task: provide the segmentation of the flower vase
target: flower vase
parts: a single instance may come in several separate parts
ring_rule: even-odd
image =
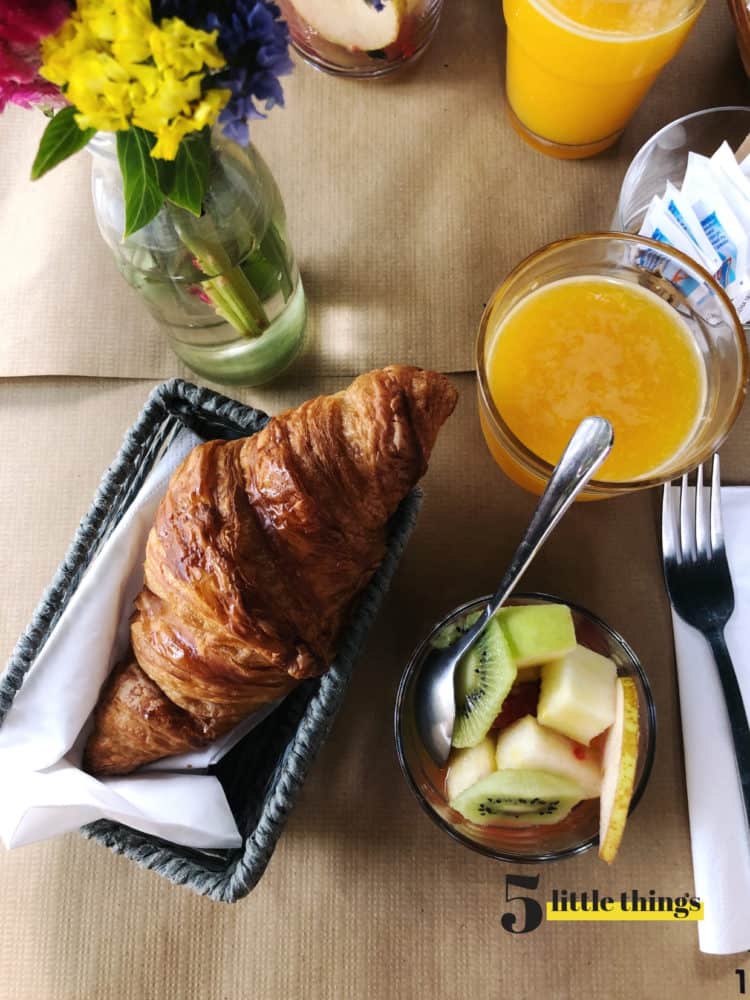
[[[244,148],[218,134],[212,140],[209,180],[200,216],[167,201],[152,222],[125,238],[125,202],[114,134],[98,133],[88,146],[92,156],[92,194],[97,223],[123,277],[139,294],[168,335],[172,349],[192,371],[217,383],[253,386],[271,381],[289,365],[302,346],[306,322],[305,295],[286,232],[285,212],[279,190],[266,164],[252,145]]]

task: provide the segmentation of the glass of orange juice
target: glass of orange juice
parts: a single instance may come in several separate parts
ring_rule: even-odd
[[[512,122],[523,138],[540,151],[563,158],[578,158],[593,155],[613,145],[661,70],[676,55],[700,12],[703,0],[504,0],[503,6],[507,29],[506,91]]]
[[[587,415],[605,416],[614,426],[615,442],[611,454],[586,489],[585,498],[608,497],[663,483],[697,466],[719,447],[740,411],[747,387],[748,352],[740,321],[728,297],[703,268],[673,248],[636,235],[607,233],[581,236],[551,244],[524,260],[495,291],[481,319],[476,356],[481,424],[488,447],[500,467],[522,487],[541,493],[576,425]]]

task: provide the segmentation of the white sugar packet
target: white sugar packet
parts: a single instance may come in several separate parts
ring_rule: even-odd
[[[750,833],[747,827],[728,718],[717,670],[706,639],[672,612],[680,699],[691,843],[696,894],[704,901],[704,919],[698,925],[700,951],[712,954],[730,954],[750,950]],[[750,646],[747,640],[750,622],[750,487],[723,487],[722,504],[727,553],[735,592],[735,611],[726,629],[727,644],[734,664],[746,709],[750,716]]]
[[[669,214],[688,236],[693,246],[687,251],[689,256],[695,256],[696,250],[699,255],[697,259],[711,275],[715,275],[721,269],[722,261],[705,234],[698,218],[690,203],[680,190],[668,181],[665,194],[661,201]]]
[[[200,751],[166,759],[126,777],[97,779],[79,770],[82,748],[99,691],[110,670],[127,653],[132,602],[142,586],[146,540],[157,509],[174,469],[201,439],[183,429],[151,472],[135,500],[92,562],[20,689],[0,730],[0,837],[9,848],[59,835],[100,818],[111,819],[181,845],[196,848],[231,848],[241,845],[241,837],[218,779],[198,772],[221,758],[233,745],[276,706],[272,704],[239,725],[227,736]]]
[[[679,263],[653,249],[649,248],[637,251],[636,261],[639,266],[659,273],[678,289],[695,308],[704,308],[711,300],[711,293],[703,281],[699,281]],[[655,195],[650,203],[639,233],[678,250],[695,260],[698,256],[698,252],[687,233],[676,220],[658,195]]]
[[[692,206],[710,242],[724,263],[726,269],[717,278],[737,306],[738,299],[745,299],[744,286],[748,278],[750,259],[750,236],[736,216],[725,196],[723,187],[718,179],[709,159],[690,151],[686,171],[681,190]]]

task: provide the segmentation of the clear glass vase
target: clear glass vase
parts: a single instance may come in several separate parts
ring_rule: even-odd
[[[153,315],[166,329],[173,351],[195,372],[217,383],[255,386],[270,381],[288,366],[302,346],[306,321],[305,295],[287,235],[285,212],[279,190],[265,162],[253,147],[244,148],[218,135],[214,137],[208,188],[200,217],[167,202],[151,223],[124,239],[125,208],[114,134],[99,133],[88,146],[92,156],[92,195],[97,222],[125,280],[138,291]]]

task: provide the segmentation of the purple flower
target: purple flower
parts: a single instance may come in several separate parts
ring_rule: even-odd
[[[225,135],[245,146],[249,140],[248,120],[266,117],[255,102],[260,102],[267,113],[276,105],[284,106],[283,93],[279,77],[292,71],[293,65],[288,53],[289,33],[278,6],[270,0],[219,0],[209,5],[193,0],[151,0],[154,21],[167,17],[179,17],[194,27],[209,31],[218,30],[218,46],[227,62],[227,67],[207,80],[208,87],[230,89],[232,96],[220,115],[219,120]]]

